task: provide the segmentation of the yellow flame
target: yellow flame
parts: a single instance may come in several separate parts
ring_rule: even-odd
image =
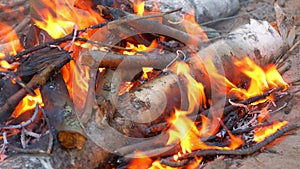
[[[26,95],[22,100],[17,106],[12,116],[17,117],[21,115],[23,113],[27,111],[32,110],[36,107],[36,104],[41,104],[39,105],[44,106],[42,99],[42,97],[39,89],[37,89],[33,91],[36,93],[36,96]]]
[[[264,140],[268,137],[275,133],[275,132],[283,127],[289,123],[287,121],[283,121],[281,122],[277,121],[275,122],[270,126],[260,128],[255,130],[254,139],[254,141],[258,143],[259,142],[263,141]]]

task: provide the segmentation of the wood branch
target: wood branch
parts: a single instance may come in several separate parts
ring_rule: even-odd
[[[137,31],[137,34],[142,33],[153,33],[162,35],[170,37],[175,39],[187,45],[189,45],[197,49],[201,48],[205,43],[202,39],[200,39],[197,37],[171,27],[162,24],[157,21],[153,20],[130,20],[127,22],[123,24],[128,25],[133,28]],[[108,25],[108,29],[111,30],[115,29],[116,26],[122,26],[122,24],[116,23],[118,24],[112,23]],[[131,15],[129,13],[127,17],[136,17],[135,15]]]
[[[129,68],[133,65],[138,65],[141,67],[139,68],[146,67],[152,67],[156,69],[163,69],[174,60],[175,60],[177,56],[175,54],[171,53],[160,55],[150,54],[144,53],[140,55],[124,55],[111,52],[95,51],[89,51],[81,55],[81,63],[92,68],[104,67],[113,69],[117,68],[120,64],[125,67]]]
[[[239,74],[232,74],[233,61],[233,57],[241,59],[247,56],[246,54],[260,65],[266,65],[272,61],[277,56],[281,55],[287,47],[285,43],[277,31],[266,22],[262,21],[251,20],[249,24],[241,26],[229,34],[225,40],[220,40],[201,50],[197,53],[201,60],[195,56],[186,61],[194,73],[195,77],[202,82],[208,91],[218,91],[217,85],[214,86],[216,82],[210,83],[209,71],[205,75],[201,69],[211,61],[215,64],[216,67],[227,76],[239,76]],[[164,111],[163,108],[165,98],[160,96],[159,94],[153,94],[155,90],[151,87],[146,87],[147,85],[154,86],[159,86],[159,91],[171,91],[170,86],[176,86],[178,82],[174,79],[172,74],[168,74],[155,80],[150,82],[145,86],[142,86],[136,90],[131,92],[124,96],[120,97],[118,106],[117,107],[118,113],[123,117],[139,121],[150,122],[145,119],[153,119],[155,115],[153,114],[147,118],[147,114]],[[127,133],[132,123],[128,123],[128,125],[122,125],[123,132]],[[223,65],[224,70],[220,69]],[[149,105],[151,105],[151,109],[149,109]],[[177,97],[181,94],[177,94]]]
[[[55,130],[55,133],[57,133],[57,139],[62,147],[70,149],[73,148],[82,149],[86,141],[86,135],[77,118],[74,108],[72,100],[70,99],[66,85],[60,74],[58,74],[52,78],[54,79],[43,86],[42,85],[41,92],[44,104],[44,110],[48,117],[51,124]]]
[[[58,70],[67,63],[69,62],[70,58],[70,57],[69,53],[65,51],[61,51],[60,54],[61,58],[57,60],[52,62],[52,64],[48,65],[43,71],[36,75],[27,83],[27,87],[33,89],[34,89],[45,84],[50,77],[54,72]],[[7,99],[6,103],[0,108],[0,119],[2,122],[7,120],[7,119],[11,114],[14,109],[27,93],[27,91],[25,88],[21,88],[19,91]]]
[[[44,104],[44,111],[48,117],[50,125],[50,130],[54,130],[55,136],[54,146],[51,154],[41,153],[41,150],[19,149],[21,148],[16,149],[10,146],[8,148],[13,151],[22,153],[21,154],[13,155],[4,161],[0,163],[0,168],[19,168],[17,167],[22,164],[21,168],[24,167],[24,160],[30,163],[26,166],[29,168],[78,168],[86,169],[93,168],[104,168],[108,160],[110,160],[110,153],[106,151],[97,145],[90,139],[86,140],[85,133],[81,127],[79,121],[77,121],[76,113],[73,107],[71,99],[70,99],[64,82],[60,74],[57,74],[52,80],[47,82],[41,89]],[[62,136],[64,140],[61,139]],[[38,144],[39,142],[34,143]]]
[[[120,155],[125,156],[131,153],[134,154],[134,152],[139,151],[146,151],[165,146],[169,138],[169,135],[166,133],[159,135],[158,136],[146,139],[144,140],[146,141],[139,142],[132,144],[124,146],[114,151]]]
[[[186,159],[195,158],[195,156],[202,156],[223,155],[249,155],[254,153],[258,151],[263,147],[269,144],[275,140],[276,139],[287,133],[300,127],[300,125],[298,124],[286,124],[288,125],[284,127],[272,135],[268,137],[264,140],[251,147],[247,148],[242,148],[235,150],[217,150],[213,149],[207,150],[198,150],[191,152],[193,153],[186,154],[180,157],[179,156],[179,160]],[[176,146],[172,145],[174,146],[167,146],[149,150],[142,153],[146,156],[153,157],[162,157],[171,156],[177,153],[181,149],[180,146]],[[125,160],[128,160],[133,157],[134,157],[134,153],[129,154],[125,155]],[[166,159],[171,160],[172,158],[173,157],[169,157]],[[129,159],[126,158],[127,156]]]

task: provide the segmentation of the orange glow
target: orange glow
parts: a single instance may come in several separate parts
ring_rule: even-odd
[[[162,165],[159,160],[157,160],[153,162],[151,167],[148,169],[176,169],[178,168],[167,166]]]
[[[187,79],[187,84],[186,84],[188,91],[187,90],[189,105],[188,113],[192,113],[196,107],[200,105],[205,107],[206,101],[206,97],[204,91],[204,86],[200,83],[195,80],[190,73],[190,69],[188,65],[185,63],[179,62],[175,62],[175,63],[171,69],[174,72],[178,75],[182,75],[183,76]]]
[[[209,40],[207,34],[205,32],[195,19],[194,11],[195,10],[191,9],[189,14],[184,15],[184,22],[183,20],[182,24],[185,28],[186,32],[197,37],[205,42],[209,42]]]
[[[10,70],[16,70],[16,68],[21,64],[19,62],[15,62],[11,64],[10,64],[5,60],[0,60],[0,71],[5,71],[9,69]]]
[[[134,83],[132,82],[122,82],[118,95],[121,95],[125,93],[130,91],[134,85]]]
[[[17,106],[12,116],[17,117],[23,113],[29,110],[33,110],[36,106],[36,104],[41,104],[39,105],[44,106],[42,99],[42,97],[39,89],[37,89],[33,91],[36,93],[36,96],[26,95],[22,100]]]
[[[197,141],[199,137],[199,132],[197,128],[194,124],[190,119],[186,117],[187,112],[182,111],[178,110],[175,110],[175,115],[174,117],[169,119],[169,121],[172,125],[169,132],[169,139],[167,143],[167,145],[169,145],[173,143],[177,143],[179,140],[182,150],[182,151],[185,155],[185,153],[189,153],[194,149],[193,146],[192,141],[196,139]]]
[[[144,12],[144,2],[141,2],[141,0],[137,0],[139,1],[137,3],[133,3],[134,12],[139,16],[143,16]]]
[[[67,88],[69,92],[70,97],[79,104],[77,105],[84,105],[86,96],[88,90],[88,86],[89,76],[87,76],[86,71],[85,69],[81,69],[76,65],[75,61],[70,61],[70,63],[62,68],[62,72],[63,78],[67,86]]]
[[[45,6],[45,8],[41,9],[33,5],[33,7],[38,14],[43,19],[41,20],[33,19],[36,25],[42,29],[48,32],[49,35],[54,38],[59,38],[63,36],[72,32],[75,24],[77,25],[80,30],[87,27],[93,25],[100,23],[104,21],[98,13],[89,8],[84,10],[74,7],[74,0],[56,0],[52,1],[44,0],[40,0]]]
[[[200,163],[201,163],[203,159],[202,155],[201,157],[197,157],[196,155],[195,159],[196,160],[186,166],[187,169],[195,169],[199,168]]]
[[[287,87],[288,85],[283,79],[282,77],[276,68],[275,65],[271,65],[268,67],[267,68],[265,72],[267,81],[270,87],[276,87],[283,86]]]
[[[234,84],[228,79],[224,76],[219,73],[213,62],[211,58],[207,58],[206,62],[205,67],[208,72],[211,79],[210,80],[214,83],[210,84],[214,87],[215,92],[226,95],[226,94],[230,93],[234,94],[241,99],[245,99],[259,95],[264,93],[268,89],[276,87],[284,86],[286,88],[288,85],[283,79],[273,64],[265,69],[260,67],[252,61],[249,57],[245,57],[244,59],[240,60],[234,59],[234,65],[233,70],[239,70],[238,74],[240,73],[246,75],[249,79],[249,84],[247,88],[238,88],[236,84]],[[265,102],[267,100],[272,100],[272,97],[267,97],[267,98],[256,102],[251,104],[254,105]],[[224,92],[224,85],[227,88]]]
[[[202,124],[201,129],[199,131],[200,136],[203,137],[208,137],[214,135],[218,130],[219,126],[219,122],[213,112],[213,117],[212,122],[210,119],[203,115],[201,116]]]
[[[143,153],[139,151],[138,150],[135,154],[135,156],[133,160],[131,162],[129,167],[127,168],[130,169],[148,169],[148,168],[152,163],[152,159],[148,157]]]
[[[259,128],[255,130],[254,139],[254,141],[258,143],[262,141],[266,138],[270,136],[276,132],[278,130],[282,128],[289,123],[286,121],[281,121],[283,122],[277,121],[272,124],[274,125]]]
[[[271,115],[269,113],[268,107],[265,107],[261,109],[263,110],[260,111],[260,113],[257,118],[258,122],[258,124],[260,124]]]
[[[123,51],[123,54],[129,55],[133,55],[137,53],[138,52],[149,52],[155,49],[156,47],[157,49],[158,44],[156,40],[153,40],[149,46],[147,48],[145,45],[141,44],[138,44],[136,47],[135,45],[128,42],[125,44],[127,44],[126,49],[131,50],[129,51]]]
[[[18,36],[12,27],[6,24],[0,20],[1,29],[7,29],[7,31],[6,32],[2,34],[2,32],[0,35],[1,39],[0,50],[0,59],[4,59],[5,55],[5,53],[8,53],[10,55],[16,55],[17,53],[17,51],[21,51],[23,49],[21,44],[20,43]]]
[[[261,94],[267,89],[271,87],[287,86],[287,85],[282,78],[274,66],[270,66],[268,69],[264,70],[253,62],[249,57],[245,57],[244,59],[240,60],[235,60],[234,64],[241,72],[250,78],[250,84],[247,90],[242,90],[242,92],[247,98],[255,96]]]
[[[188,118],[186,116],[187,113],[183,111],[176,110],[175,112],[175,116],[169,119],[169,121],[172,125],[169,132],[169,139],[167,143],[167,145],[168,145],[179,142],[180,141],[181,148],[183,153],[189,153],[193,151],[193,150],[206,149],[227,150],[237,149],[239,147],[244,143],[242,139],[239,137],[233,135],[228,131],[227,131],[229,135],[231,141],[230,145],[225,147],[211,146],[207,145],[200,140],[200,133],[199,131],[192,121]]]

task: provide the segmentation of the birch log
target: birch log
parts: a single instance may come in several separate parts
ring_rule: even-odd
[[[192,14],[194,13],[197,22],[199,23],[208,21],[216,19],[230,16],[236,13],[240,8],[239,0],[221,0],[223,1],[217,0],[148,0],[145,5],[147,9],[152,10],[155,6],[159,6],[159,10],[163,12],[169,11],[170,9],[181,8],[184,13]]]
[[[208,74],[202,74],[203,70],[200,65],[204,67],[208,65],[210,60],[218,68],[219,73],[223,73],[228,77],[232,72],[233,58],[241,59],[248,56],[261,66],[265,66],[270,63],[276,58],[284,53],[290,45],[274,27],[265,21],[260,21],[251,19],[250,23],[239,27],[230,33],[222,40],[216,42],[201,50],[197,53],[198,57],[191,57],[186,61],[192,70],[196,79],[201,81],[207,90],[212,91],[217,90],[213,84],[214,82],[210,83],[209,72],[205,72]],[[159,96],[166,91],[172,91],[172,98],[178,98],[182,95],[181,91],[177,92],[172,89],[172,86],[176,86],[179,80],[174,80],[173,74],[167,74],[145,84],[123,96],[118,99],[117,112],[120,116],[114,119],[117,124],[122,124],[121,130],[125,133],[131,133],[127,131],[130,131],[134,125],[138,125],[138,123],[134,123],[126,122],[135,120],[141,123],[150,123],[149,119],[154,119],[155,113],[171,109],[165,109],[165,98]],[[293,29],[293,25],[289,28]]]

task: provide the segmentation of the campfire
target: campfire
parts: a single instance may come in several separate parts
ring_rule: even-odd
[[[190,9],[158,1],[135,1],[127,0],[105,1],[75,0],[36,1],[32,0],[29,7],[31,15],[22,23],[21,27],[27,27],[25,36],[15,33],[21,29],[2,21],[0,53],[1,95],[0,109],[1,133],[1,165],[6,166],[27,164],[33,168],[112,168],[187,168],[191,169],[202,168],[215,159],[238,158],[253,154],[260,151],[270,143],[299,127],[300,125],[283,119],[272,119],[271,117],[286,107],[288,102],[299,90],[293,86],[296,82],[286,81],[282,76],[290,66],[290,62],[286,60],[299,43],[294,44],[295,32],[294,19],[286,15],[278,4],[274,3],[276,21],[271,23],[253,19],[229,32],[222,38],[212,38],[204,26],[218,21],[217,17],[209,12],[209,5],[204,3],[203,9],[207,10],[206,16],[199,14],[198,8]],[[223,1],[231,6],[231,10],[220,8],[221,17],[231,16],[239,10],[239,1]]]

